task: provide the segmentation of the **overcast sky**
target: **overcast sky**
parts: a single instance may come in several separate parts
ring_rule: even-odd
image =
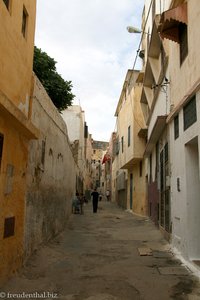
[[[131,34],[127,32],[126,27],[130,25],[141,28],[141,18],[144,0],[57,0],[37,0],[37,11],[35,45],[40,48],[57,61],[57,71],[66,80],[71,80],[73,85],[73,93],[77,96],[73,104],[80,104],[86,115],[86,121],[89,127],[89,131],[96,140],[107,141],[114,130],[116,121],[114,115],[126,73],[128,69],[132,68],[140,38],[140,34]]]

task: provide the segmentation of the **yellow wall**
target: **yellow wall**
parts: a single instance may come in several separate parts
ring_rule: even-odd
[[[0,88],[7,97],[18,107],[27,114],[30,94],[33,58],[33,52],[35,23],[36,5],[36,0],[12,0],[10,3],[10,10],[7,9],[3,1],[0,1],[0,77]],[[22,25],[22,20],[23,6],[25,6],[28,14],[27,33],[25,39],[21,31]],[[24,104],[26,104],[26,108],[22,108]]]
[[[11,274],[21,265],[23,253],[24,226],[25,192],[26,170],[28,142],[20,133],[16,131],[9,119],[3,118],[1,114],[0,121],[0,133],[4,135],[4,140],[2,161],[0,175],[0,225],[0,233],[1,231],[0,240],[0,282],[4,281],[7,276]],[[4,230],[4,222],[5,218],[11,217],[15,216],[15,232],[13,237],[3,238]],[[13,165],[14,169],[12,180],[12,193],[5,195],[5,191],[7,180],[7,164]]]
[[[146,169],[145,160],[143,160],[142,163],[142,175],[140,178],[140,163],[136,163],[132,169],[128,170],[128,196],[127,207],[130,208],[130,175],[132,172],[133,176],[133,182],[132,201],[133,205],[132,208],[133,212],[140,215],[144,215],[144,216],[148,214],[147,194],[145,179],[145,175]]]
[[[135,82],[138,75],[138,71],[132,72],[130,69],[127,73],[126,77],[116,111],[117,121],[117,135],[119,138],[120,147],[119,154],[115,158],[113,163],[112,180],[116,180],[117,176],[116,173],[120,170],[126,170],[128,180],[127,181],[127,208],[130,208],[130,174],[133,173],[133,205],[132,210],[136,213],[144,215],[147,213],[147,205],[145,185],[145,168],[143,165],[143,173],[141,178],[139,172],[139,166],[140,162],[143,158],[145,147],[145,140],[139,137],[138,133],[141,128],[145,128],[145,125],[140,103],[141,86]],[[130,145],[128,145],[128,128],[130,125]],[[121,138],[124,137],[123,152],[122,151],[122,147]],[[112,184],[114,190],[118,187],[114,187],[114,181]],[[129,83],[126,85],[127,81]]]
[[[27,118],[29,109],[29,101],[31,93],[34,40],[36,5],[36,0],[10,0],[10,6],[8,11],[3,1],[0,1],[0,99],[0,134],[4,136],[3,150],[0,174],[0,271],[0,283],[2,283],[20,267],[22,262],[24,251],[24,224],[25,204],[26,182],[26,176],[28,157],[28,143],[30,138],[35,138],[34,132],[36,129]],[[15,217],[14,235],[4,238],[4,226],[5,218]],[[27,33],[24,38],[21,30],[22,26],[22,21],[23,7],[25,7],[28,14]],[[7,169],[8,165],[13,166],[13,177],[8,176]],[[10,191],[5,192],[9,178]]]

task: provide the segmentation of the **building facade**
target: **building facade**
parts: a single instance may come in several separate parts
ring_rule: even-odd
[[[1,234],[0,241],[0,281],[3,282],[21,266],[23,260],[24,250],[24,236],[25,226],[24,222],[25,208],[26,183],[27,175],[28,152],[29,140],[39,138],[39,132],[30,119],[32,104],[32,90],[33,86],[32,73],[35,25],[36,5],[36,1],[21,0],[11,1],[1,0],[0,3],[0,72],[0,200],[0,230]]]
[[[143,35],[142,50],[144,54],[142,75],[143,79],[143,83],[141,97],[140,101],[147,128],[147,142],[145,152],[145,156],[147,159],[147,182],[148,188],[147,192],[148,202],[148,214],[154,222],[166,235],[169,239],[171,230],[170,191],[170,162],[169,139],[169,132],[166,120],[171,108],[170,99],[170,85],[168,65],[169,50],[168,49],[168,43],[163,41],[160,36],[158,30],[161,16],[160,13],[167,8],[168,3],[163,4],[158,1],[147,2],[145,6],[144,13],[143,31],[148,33]]]
[[[102,174],[102,170],[104,167],[104,165],[102,169],[102,162],[105,153],[109,144],[108,142],[93,140],[92,143],[92,147],[93,151],[91,159],[92,166],[91,164],[92,170],[92,186],[93,190],[95,188],[99,189],[97,190],[102,193],[103,190],[105,190],[105,179],[103,175],[104,175],[104,171]]]
[[[87,140],[86,135],[88,136],[88,133],[86,134],[86,126],[87,126],[85,122],[85,114],[81,107],[78,105],[72,105],[62,112],[62,116],[67,126],[69,138],[71,145],[74,158],[76,163],[78,167],[78,172],[76,176],[76,189],[79,193],[83,193],[85,189],[86,167],[86,150]]]
[[[161,17],[160,32],[161,37],[169,42],[169,65],[171,88],[171,92],[170,99],[172,107],[171,111],[167,119],[167,123],[169,127],[170,137],[171,169],[171,199],[172,205],[171,209],[172,219],[172,244],[177,251],[187,260],[195,264],[200,260],[199,223],[198,211],[200,207],[199,200],[200,183],[199,144],[200,126],[199,122],[200,114],[200,78],[199,74],[200,66],[198,33],[200,8],[197,0],[189,1],[171,1],[170,9],[164,12]]]
[[[143,78],[143,85],[141,99],[141,105],[148,129],[147,142],[145,153],[148,163],[148,196],[149,212],[151,217],[170,241],[175,250],[183,257],[194,265],[198,265],[200,253],[199,232],[199,220],[198,216],[199,206],[199,165],[199,99],[200,79],[199,75],[200,63],[198,52],[198,45],[199,5],[197,0],[173,0],[164,2],[156,1],[146,1],[143,19],[143,30],[151,35],[144,36],[142,52],[144,53]]]
[[[114,181],[116,200],[120,206],[130,209],[139,214],[146,215],[147,213],[146,193],[145,192],[146,188],[145,181],[145,162],[143,158],[145,147],[145,139],[141,136],[141,132],[145,129],[145,124],[140,104],[141,84],[137,82],[139,71],[128,70],[123,86],[115,115],[117,118],[117,128],[115,146],[115,157],[113,163],[112,179]]]

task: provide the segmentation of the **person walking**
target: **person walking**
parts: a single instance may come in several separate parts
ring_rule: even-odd
[[[93,213],[97,213],[98,206],[99,194],[96,189],[96,187],[93,192],[91,194],[93,202]]]

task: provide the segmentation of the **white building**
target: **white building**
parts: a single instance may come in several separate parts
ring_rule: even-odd
[[[74,158],[79,170],[79,174],[77,174],[76,181],[76,189],[81,193],[84,191],[85,187],[84,179],[86,176],[86,140],[87,136],[86,135],[86,131],[85,114],[81,107],[78,105],[72,105],[62,112],[62,116],[64,120],[67,125],[69,139],[72,147],[72,151],[74,156]]]

